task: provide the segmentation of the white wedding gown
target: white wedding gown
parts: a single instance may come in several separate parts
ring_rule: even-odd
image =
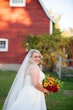
[[[31,75],[30,75],[27,73],[25,77],[24,84],[24,86],[17,98],[15,102],[12,104],[11,108],[8,109],[10,110],[46,110],[46,105],[45,100],[44,93],[36,89],[33,84],[31,79]],[[45,76],[43,72],[40,70],[40,76],[39,83],[42,84],[42,81]]]

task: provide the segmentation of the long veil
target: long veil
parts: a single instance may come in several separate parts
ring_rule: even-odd
[[[20,65],[20,69],[19,69],[15,78],[9,92],[3,106],[3,109],[1,110],[9,110],[10,107],[14,102],[17,98],[17,97],[22,89],[23,88],[24,78],[24,74],[25,76],[27,66],[31,56],[33,52],[37,52],[41,53],[37,50],[33,49],[31,49],[26,56],[23,61],[21,67]]]

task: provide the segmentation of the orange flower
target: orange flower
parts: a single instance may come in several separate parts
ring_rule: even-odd
[[[54,78],[53,77],[49,77],[48,80],[54,81]]]

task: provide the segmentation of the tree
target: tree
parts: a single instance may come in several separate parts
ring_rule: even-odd
[[[55,66],[57,62],[57,58],[55,58],[59,55],[63,57],[61,58],[65,58],[65,59],[69,57],[69,58],[73,58],[72,57],[73,52],[72,54],[73,40],[73,35],[72,37],[73,33],[73,29],[72,28],[67,31],[66,30],[62,32],[60,30],[59,26],[59,22],[61,18],[61,15],[57,16],[57,17],[55,16],[51,16],[54,18],[55,22],[53,32],[51,35],[46,34],[42,35],[32,35],[28,34],[24,42],[24,45],[28,51],[32,48],[34,48],[40,50],[43,56],[43,60],[42,65],[43,63],[44,68],[46,68],[46,70],[50,70],[51,71],[55,69]],[[65,66],[67,65],[64,61],[62,65]],[[52,12],[48,12],[51,14],[52,14]]]
[[[72,40],[73,40],[72,38],[68,38],[67,36],[67,38],[62,36],[60,31],[58,30],[60,29],[55,29],[54,27],[54,33],[51,35],[46,34],[42,35],[30,35],[29,33],[24,41],[24,45],[27,49],[28,51],[33,48],[40,50],[43,56],[43,60],[42,65],[43,63],[44,68],[47,68],[45,69],[51,71],[55,69],[55,66],[57,62],[57,58],[56,60],[57,55],[59,55],[63,57],[63,58],[67,58],[69,55],[71,58],[72,52],[71,54],[72,50]],[[66,65],[63,61],[63,65],[65,66]]]

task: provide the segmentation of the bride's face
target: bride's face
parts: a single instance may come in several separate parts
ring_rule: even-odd
[[[41,57],[39,53],[35,52],[32,54],[32,59],[36,64],[40,64],[41,60]]]

